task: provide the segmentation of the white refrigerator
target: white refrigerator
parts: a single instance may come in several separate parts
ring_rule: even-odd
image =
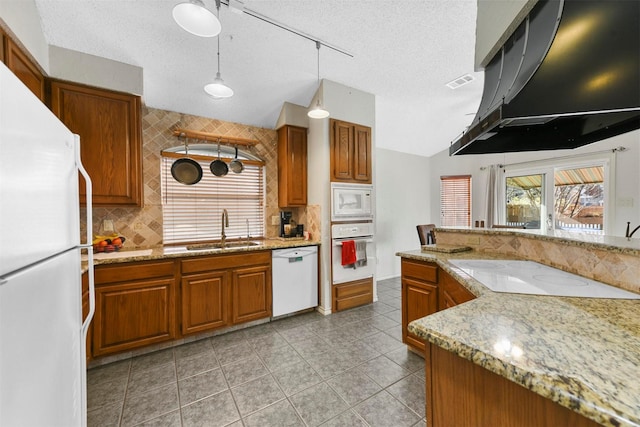
[[[78,172],[84,175],[87,185],[87,200],[91,200],[90,180],[80,163],[79,138],[64,125],[0,62],[0,426],[86,426],[86,368],[85,345],[87,328],[94,311],[93,275],[90,245],[92,227],[90,202],[87,206],[87,244],[81,244],[80,233],[79,181]],[[90,311],[84,323],[82,318],[81,251],[89,252]]]

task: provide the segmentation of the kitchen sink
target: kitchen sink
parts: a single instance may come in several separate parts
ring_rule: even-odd
[[[236,242],[229,242],[222,245],[222,243],[209,243],[189,245],[186,246],[186,249],[191,251],[194,250],[204,250],[223,249],[238,248],[258,246],[262,244],[260,242],[248,241],[238,241]]]

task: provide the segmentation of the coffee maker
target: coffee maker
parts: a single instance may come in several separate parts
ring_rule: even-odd
[[[291,227],[292,219],[292,211],[280,211],[280,237],[291,237],[291,235],[295,236],[296,230],[292,230],[292,225]]]

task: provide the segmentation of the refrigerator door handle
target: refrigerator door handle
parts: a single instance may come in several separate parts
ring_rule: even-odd
[[[76,158],[76,166],[84,178],[85,182],[86,208],[86,243],[79,246],[82,248],[86,248],[88,253],[88,270],[89,292],[89,311],[87,317],[82,326],[82,332],[85,342],[89,326],[95,312],[95,292],[94,275],[93,258],[92,235],[93,228],[92,217],[92,183],[89,175],[83,166],[81,161],[80,148],[80,135],[74,134]]]

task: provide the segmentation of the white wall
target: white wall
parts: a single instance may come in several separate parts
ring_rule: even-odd
[[[400,259],[394,254],[399,251],[415,249],[419,248],[419,240],[416,229],[416,225],[434,223],[436,218],[431,217],[430,207],[433,194],[438,196],[440,192],[432,193],[429,182],[431,178],[430,169],[430,158],[385,149],[376,148],[376,232],[378,265],[377,266],[377,280],[400,276]]]
[[[444,150],[431,158],[431,170],[430,183],[432,198],[430,209],[431,216],[435,223],[439,225],[439,212],[440,208],[439,193],[439,176],[444,175],[472,174],[472,220],[486,219],[485,206],[487,171],[481,171],[480,167],[495,164],[506,164],[554,158],[611,149],[620,146],[626,147],[627,151],[616,154],[616,185],[612,199],[615,204],[615,216],[613,220],[614,228],[606,233],[611,235],[624,236],[627,220],[634,224],[640,223],[640,129],[625,134],[584,146],[575,150],[542,151],[536,152],[494,154],[478,155],[449,156],[448,150]],[[632,199],[632,207],[621,206],[622,199]]]
[[[34,0],[0,0],[0,17],[8,27],[9,32],[13,34],[24,46],[47,74],[49,71],[49,59],[48,46],[41,26],[40,17]]]
[[[140,67],[56,46],[49,46],[49,60],[50,70],[49,75],[52,77],[118,91],[139,95],[143,95],[143,69]]]

